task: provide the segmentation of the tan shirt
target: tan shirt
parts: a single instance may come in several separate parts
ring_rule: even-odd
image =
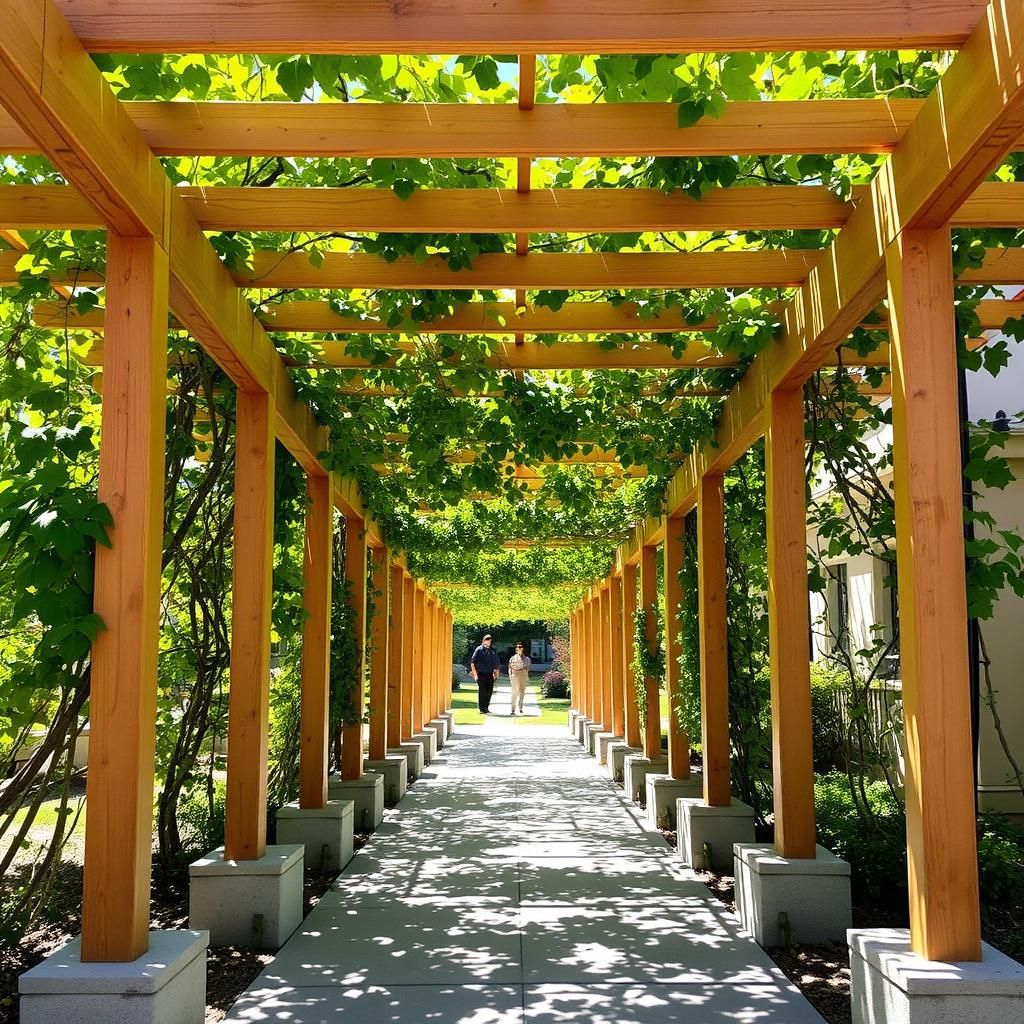
[[[532,663],[531,659],[524,655],[515,654],[510,657],[508,664],[508,671],[510,675],[515,672],[528,672],[531,667]]]

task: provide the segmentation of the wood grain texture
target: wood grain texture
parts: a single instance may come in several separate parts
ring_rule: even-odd
[[[600,660],[600,680],[602,715],[602,721],[606,731],[613,732],[614,712],[612,693],[611,646],[611,634],[609,621],[610,609],[610,599],[608,585],[606,582],[600,589],[597,601],[598,627],[598,637]]]
[[[731,800],[728,673],[727,590],[723,480],[721,476],[703,476],[700,481],[697,502],[700,672],[702,723],[702,753],[705,803],[711,806],[728,806]]]
[[[639,574],[640,596],[640,607],[645,614],[645,638],[648,651],[653,651],[657,638],[658,588],[656,560],[658,551],[653,545],[641,548]],[[646,714],[642,723],[644,753],[649,758],[657,758],[662,756],[659,679],[648,675],[644,681],[646,696]]]
[[[388,693],[386,739],[387,749],[397,748],[402,741],[402,724],[405,696],[404,685],[405,657],[406,653],[404,608],[405,588],[404,584],[405,572],[401,565],[392,563],[390,574],[390,611],[387,640],[388,646]]]
[[[624,687],[625,673],[623,615],[623,584],[620,576],[613,576],[610,581],[608,617],[608,626],[610,642],[610,665],[609,672],[611,687],[611,696],[612,718],[611,731],[618,737],[625,738],[625,692]]]
[[[683,517],[666,517],[664,547],[666,686],[669,698],[668,750],[670,776],[675,779],[684,779],[690,776],[689,753],[689,737],[683,728],[679,718],[686,702],[682,690],[681,669],[679,661],[683,653],[682,632],[682,608],[685,597],[679,575],[683,569],[684,557],[684,535],[685,521]]]
[[[236,410],[235,499],[232,569],[232,602],[225,845],[225,860],[254,860],[263,856],[266,846],[267,791],[274,502],[274,411],[270,395],[238,392]]]
[[[968,656],[959,413],[949,229],[906,231],[889,250],[887,262],[888,293],[893,316],[893,431],[901,660],[906,754],[906,799],[911,940],[915,951],[930,960],[968,961],[981,959]]]
[[[811,858],[815,856],[815,824],[810,683],[808,646],[809,626],[809,604],[807,578],[803,391],[771,391],[765,407],[765,435],[769,642],[775,827],[775,846],[783,857]]]
[[[403,579],[403,615],[402,619],[403,631],[402,641],[403,647],[402,664],[401,742],[407,742],[418,729],[414,726],[414,682],[416,647],[415,639],[416,621],[415,597],[416,588],[414,579],[407,572]]]
[[[365,690],[367,651],[367,546],[362,520],[347,517],[345,521],[344,570],[349,590],[348,599],[354,614],[353,626],[356,648],[355,667],[356,677],[353,689],[352,710],[360,721],[345,725],[342,730],[342,740],[340,774],[344,780],[359,780],[363,774],[363,727],[361,720],[365,712]]]
[[[622,608],[623,626],[623,641],[622,648],[625,732],[625,738],[630,747],[640,749],[643,741],[636,686],[633,669],[633,656],[634,622],[638,600],[638,566],[634,563],[628,562],[622,566],[623,596]]]
[[[83,961],[131,961],[147,952],[149,938],[154,766],[165,451],[168,263],[166,253],[151,239],[123,238],[112,234],[108,240],[109,357],[102,403],[102,433],[99,458],[98,498],[112,513],[111,547],[96,544],[94,610],[105,622],[92,645],[90,766],[87,790],[89,811],[86,823],[82,944]]]
[[[149,0],[57,0],[87,48],[94,52],[407,54],[412,53],[662,53],[860,49],[947,49],[962,46],[985,6],[977,0],[905,0],[898,4],[881,4],[874,0],[857,0],[838,6],[815,0],[776,0],[770,6],[750,0],[637,0],[626,8],[609,0],[543,5],[519,0],[484,6],[469,0],[406,0],[399,7],[388,0],[351,0],[341,8],[331,0],[292,0],[286,6],[272,0],[249,0],[243,11],[233,0],[180,0],[172,6],[155,5]]]
[[[424,686],[425,620],[425,596],[421,585],[417,582],[414,586],[412,633],[412,686],[413,708],[413,733],[422,733],[425,721],[423,692]]]
[[[334,508],[331,494],[332,484],[330,476],[311,476],[307,477],[307,498],[303,567],[304,581],[302,639],[301,730],[299,800],[301,808],[323,808],[327,800],[327,768],[329,748],[328,720],[330,696],[330,660]]]
[[[368,755],[372,759],[382,759],[386,756],[389,703],[388,625],[390,616],[389,583],[391,573],[390,552],[385,548],[373,550],[371,567],[373,614],[370,620],[369,639],[370,650],[369,735]]]

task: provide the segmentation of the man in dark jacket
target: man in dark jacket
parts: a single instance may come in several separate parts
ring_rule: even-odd
[[[492,647],[492,636],[488,634],[483,637],[482,644],[475,649],[470,660],[470,666],[473,677],[477,682],[478,688],[478,708],[481,713],[489,713],[489,706],[493,692],[494,684],[500,672],[500,662],[498,654]]]

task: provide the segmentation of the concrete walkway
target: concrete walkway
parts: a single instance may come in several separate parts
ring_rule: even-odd
[[[733,918],[679,862],[660,836],[647,832],[590,757],[560,728],[518,726],[510,719],[494,719],[479,727],[462,727],[261,976],[237,1002],[227,1021],[302,1024],[693,1024],[822,1024],[816,1013],[755,943],[739,936]]]

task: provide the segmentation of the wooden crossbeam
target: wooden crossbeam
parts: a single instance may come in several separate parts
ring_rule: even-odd
[[[680,128],[675,103],[548,103],[533,109],[514,104],[304,103],[126,101],[123,107],[150,148],[156,155],[338,157],[357,158],[600,157],[874,153],[891,151],[924,102],[916,99],[817,99],[800,101],[740,101],[729,103],[719,117],[704,117],[696,125]],[[35,155],[39,147],[14,121],[0,112],[0,154]]]
[[[613,0],[579,0],[552,6],[517,0],[483,6],[473,0],[450,0],[440,7],[429,0],[407,0],[399,9],[387,0],[367,0],[340,8],[329,0],[251,0],[241,9],[234,0],[180,0],[172,5],[155,5],[149,0],[57,0],[87,49],[94,52],[378,54],[439,53],[653,53],[859,49],[950,49],[962,46],[985,6],[978,0],[904,0],[896,5],[865,0],[836,5],[818,0],[778,0],[737,9],[732,0],[638,0],[624,7]]]

